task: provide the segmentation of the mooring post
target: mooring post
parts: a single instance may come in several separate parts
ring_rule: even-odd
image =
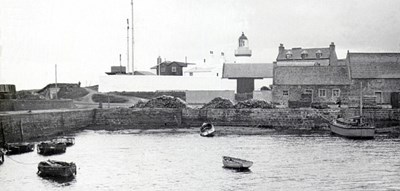
[[[4,149],[6,145],[5,134],[4,127],[3,126],[3,122],[0,122],[0,126],[2,131],[2,142]]]
[[[20,134],[21,142],[25,141],[24,140],[23,134],[25,134],[23,132],[22,119],[20,121]]]

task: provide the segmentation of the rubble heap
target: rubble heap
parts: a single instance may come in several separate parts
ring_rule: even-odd
[[[267,109],[271,109],[275,108],[275,106],[267,101],[261,100],[250,99],[250,100],[241,101],[237,103],[234,107],[234,108],[239,109],[247,109],[256,108]]]
[[[171,96],[167,96],[163,95],[163,96],[158,97],[148,100],[150,101],[144,102],[140,101],[136,104],[135,105],[136,108],[186,108],[186,103],[182,99]]]
[[[208,103],[204,105],[201,109],[214,109],[221,108],[226,109],[233,108],[234,105],[233,104],[229,99],[221,98],[222,97],[219,97],[215,98]]]

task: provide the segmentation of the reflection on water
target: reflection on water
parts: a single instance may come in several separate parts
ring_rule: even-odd
[[[355,141],[342,138],[323,135],[300,136],[296,135],[263,135],[243,136],[233,135],[210,138],[200,137],[197,131],[192,131],[171,133],[163,130],[145,131],[133,130],[129,131],[108,132],[104,131],[84,131],[76,135],[76,144],[68,148],[66,153],[53,156],[45,156],[39,155],[35,152],[11,156],[12,160],[6,159],[4,164],[0,166],[0,180],[1,190],[400,190],[400,141],[395,139],[381,139],[362,141]],[[71,180],[58,180],[40,177],[36,175],[38,162],[50,159],[77,163],[77,176]],[[248,172],[222,168],[221,158],[225,155],[246,159],[255,162]]]

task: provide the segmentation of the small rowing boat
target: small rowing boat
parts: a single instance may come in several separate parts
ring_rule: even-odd
[[[204,137],[213,137],[215,133],[215,129],[213,125],[214,124],[208,123],[203,123],[201,127],[200,128],[200,135]]]
[[[246,169],[250,168],[253,164],[253,162],[251,161],[241,159],[227,156],[223,156],[223,167],[227,168],[240,169]]]
[[[52,177],[68,177],[75,176],[76,174],[76,167],[75,163],[71,162],[70,163],[61,161],[51,160],[46,160],[48,161],[43,161],[38,164],[38,170],[37,174],[40,176],[42,176],[47,177],[45,176]]]

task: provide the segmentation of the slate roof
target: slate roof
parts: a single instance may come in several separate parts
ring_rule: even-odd
[[[272,78],[273,76],[273,66],[272,64],[264,63],[243,63],[239,64],[233,63],[224,63],[223,67],[223,71],[222,78],[228,78],[232,79],[243,78],[252,78],[256,79],[265,78]]]
[[[160,65],[165,65],[167,66],[175,63],[176,64],[182,67],[187,67],[187,65],[195,65],[194,63],[176,62],[178,61],[166,61],[164,62],[163,62],[155,66],[151,67],[151,69],[158,69],[156,68]]]
[[[329,59],[330,57],[330,49],[329,47],[327,48],[299,48],[285,49],[281,52],[278,54],[277,61],[291,60],[306,60],[325,59]],[[303,51],[308,53],[308,54],[307,58],[303,59],[302,59],[301,54]],[[316,57],[316,53],[320,51],[321,54],[322,52],[322,56],[319,58]],[[286,55],[289,51],[292,55],[291,58],[286,58]]]
[[[400,53],[348,53],[347,58],[347,62],[349,63],[351,76],[356,79],[359,78],[363,79],[367,78],[371,78],[375,79],[380,78],[400,78]]]
[[[274,84],[277,85],[347,85],[351,83],[349,76],[348,67],[346,66],[282,66],[274,68]]]

